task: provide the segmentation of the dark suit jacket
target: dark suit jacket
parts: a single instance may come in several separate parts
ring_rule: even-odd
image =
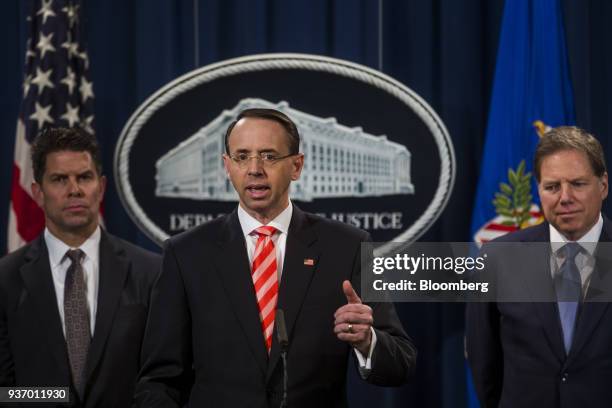
[[[592,302],[590,298],[596,291],[593,286],[601,287],[602,281],[609,289],[612,273],[608,250],[598,247],[595,268],[585,303],[580,307],[570,351],[567,356],[563,343],[562,330],[556,302],[524,303],[472,303],[467,306],[466,337],[468,357],[477,393],[483,407],[533,407],[544,408],[563,407],[574,408],[609,407],[612,403],[612,310],[607,302]],[[549,242],[549,224],[543,224],[501,237],[497,242]],[[539,252],[542,258],[541,281],[554,291],[549,262],[550,253]],[[606,217],[599,242],[611,242],[612,224]]]
[[[153,294],[152,305],[143,347],[143,365],[136,391],[136,404],[141,407],[176,407],[188,400],[189,407],[278,407],[282,388],[282,366],[275,334],[270,356],[266,352],[253,286],[245,242],[236,211],[232,213],[174,237],[166,243],[162,272]],[[342,280],[349,279],[359,289],[360,259],[360,243],[369,237],[365,232],[343,224],[302,212],[295,205],[286,243],[286,251],[277,307],[284,310],[289,339],[288,358],[288,407],[346,407],[345,378],[350,347],[336,338],[333,331],[335,310],[347,302],[341,288]],[[415,349],[402,328],[391,303],[374,305],[374,325],[378,340],[373,356],[372,371],[367,380],[374,384],[397,385],[404,383],[414,368],[416,355]],[[305,265],[304,259],[314,259],[314,266]],[[192,380],[192,366],[195,376]]]
[[[72,390],[66,345],[59,314],[46,245],[42,235],[34,242],[0,259],[0,386],[71,386],[71,400],[81,407],[125,407],[130,405],[139,364],[140,347],[145,328],[151,289],[160,268],[160,257],[102,231],[100,243],[98,300],[95,327],[86,365],[87,376],[84,401],[80,403]],[[37,402],[34,406],[46,406]]]

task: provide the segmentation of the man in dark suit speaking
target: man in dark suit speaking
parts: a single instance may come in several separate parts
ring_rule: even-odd
[[[225,135],[226,152],[223,156],[226,171],[241,201],[234,212],[172,238],[165,245],[162,273],[154,291],[143,349],[143,365],[135,397],[139,407],[178,407],[185,403],[194,407],[277,407],[282,399],[283,372],[275,326],[276,310],[283,309],[288,333],[288,407],[346,407],[346,372],[349,352],[354,354],[362,377],[373,384],[398,385],[404,383],[414,369],[416,352],[401,326],[392,304],[364,305],[353,287],[360,282],[360,244],[369,238],[366,232],[301,211],[289,201],[290,182],[299,178],[305,158],[299,151],[299,135],[295,124],[283,113],[268,109],[251,109],[242,112],[229,127]]]
[[[474,303],[468,305],[466,328],[467,352],[478,396],[483,407],[536,407],[540,408],[567,407],[609,407],[612,400],[612,309],[607,302],[597,302],[595,298],[602,287],[608,290],[611,275],[608,243],[612,237],[612,223],[601,215],[601,206],[608,193],[608,178],[602,146],[591,134],[574,127],[560,127],[551,130],[542,137],[536,150],[534,167],[545,223],[501,237],[498,242],[532,242],[538,253],[533,262],[542,266],[529,271],[544,289],[549,288],[558,302],[510,303]]]
[[[17,387],[29,386],[70,387],[70,407],[130,407],[139,366],[140,348],[145,326],[151,289],[160,267],[160,257],[110,235],[99,227],[99,208],[105,190],[106,178],[102,176],[98,144],[93,136],[79,129],[56,128],[43,131],[32,145],[33,178],[32,195],[44,212],[46,228],[38,239],[0,260],[0,386]]]

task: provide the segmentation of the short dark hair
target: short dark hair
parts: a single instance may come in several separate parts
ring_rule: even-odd
[[[534,159],[534,166],[536,181],[540,181],[541,166],[544,158],[560,151],[569,150],[575,150],[585,154],[595,175],[600,178],[607,170],[603,149],[599,141],[591,134],[584,130],[574,126],[561,126],[552,129],[545,133],[541,138],[536,148]]]
[[[100,155],[100,150],[95,136],[81,128],[75,127],[70,128],[58,127],[48,127],[39,132],[32,145],[31,150],[31,156],[34,180],[41,185],[46,167],[46,161],[48,154],[60,151],[70,151],[79,152],[84,151],[90,153],[98,175],[102,175],[102,167]]]
[[[258,108],[250,108],[242,111],[233,122],[231,122],[226,131],[224,140],[226,153],[229,154],[229,137],[233,129],[238,121],[244,118],[256,118],[265,119],[277,122],[279,124],[285,129],[289,142],[289,154],[299,154],[300,136],[297,127],[293,121],[284,113],[274,109]]]

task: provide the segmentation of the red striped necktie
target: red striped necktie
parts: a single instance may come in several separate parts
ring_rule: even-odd
[[[271,226],[262,226],[253,231],[258,237],[253,258],[252,269],[252,276],[257,299],[260,319],[262,326],[262,330],[267,350],[269,355],[271,349],[275,315],[278,293],[278,276],[275,246],[271,236],[278,230]]]

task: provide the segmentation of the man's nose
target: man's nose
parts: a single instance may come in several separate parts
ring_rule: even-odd
[[[570,183],[562,183],[560,187],[560,200],[562,204],[569,203],[573,202],[573,191],[572,187]]]
[[[263,170],[263,162],[259,156],[253,156],[248,159],[247,167],[249,175],[250,174],[261,174]]]
[[[79,184],[77,179],[75,178],[69,178],[68,181],[68,192],[70,196],[80,196],[82,193],[82,191]]]

